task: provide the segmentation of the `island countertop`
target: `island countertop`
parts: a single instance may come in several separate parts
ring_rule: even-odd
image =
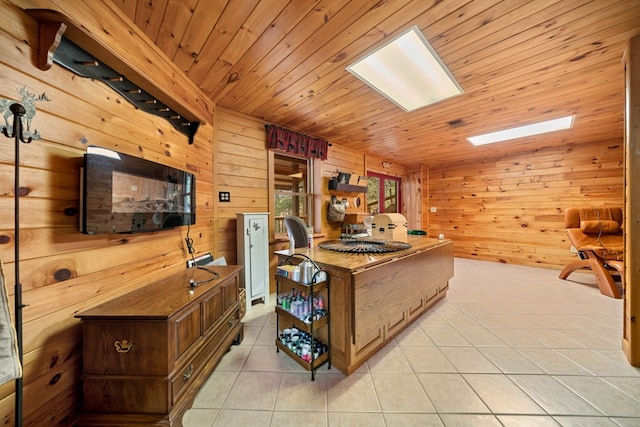
[[[318,264],[324,265],[351,271],[355,271],[370,267],[419,252],[432,249],[451,244],[451,240],[442,240],[421,236],[415,236],[409,235],[407,241],[411,246],[411,248],[391,252],[381,253],[356,253],[342,252],[321,248],[317,246],[310,248],[298,248],[294,251],[290,250],[285,250],[277,251],[274,253],[282,257],[294,254],[304,255],[308,257]]]

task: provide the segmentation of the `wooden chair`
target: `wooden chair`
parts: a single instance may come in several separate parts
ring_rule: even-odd
[[[622,229],[623,221],[622,209],[618,207],[594,207],[592,208],[568,208],[565,212],[565,226],[567,234],[572,245],[578,252],[578,260],[566,266],[559,275],[560,279],[566,279],[572,272],[582,269],[590,269],[596,277],[600,291],[604,295],[619,299],[624,291],[624,270],[623,257],[624,245]]]

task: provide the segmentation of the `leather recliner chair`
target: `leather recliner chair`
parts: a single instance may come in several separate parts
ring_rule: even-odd
[[[623,222],[623,213],[620,207],[605,207],[577,208],[567,208],[565,212],[565,228],[572,246],[576,248],[579,259],[565,267],[559,275],[560,279],[565,279],[576,270],[585,269],[590,269],[596,277],[600,291],[604,295],[614,298],[622,298],[624,290],[624,264],[623,260],[624,244],[624,238],[622,230]]]

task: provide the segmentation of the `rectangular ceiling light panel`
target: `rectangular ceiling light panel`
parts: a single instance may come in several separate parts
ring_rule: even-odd
[[[347,70],[359,78],[406,111],[411,111],[463,93],[462,89],[418,28],[414,26],[388,43],[349,66]]]
[[[574,121],[574,115],[564,117],[540,122],[489,133],[466,138],[470,143],[476,146],[531,136],[550,132],[572,128]]]

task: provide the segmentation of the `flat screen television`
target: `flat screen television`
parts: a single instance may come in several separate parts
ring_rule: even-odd
[[[150,161],[99,147],[89,146],[85,153],[81,181],[80,232],[87,234],[148,232],[194,224],[196,219],[196,198],[195,176],[191,173]]]

